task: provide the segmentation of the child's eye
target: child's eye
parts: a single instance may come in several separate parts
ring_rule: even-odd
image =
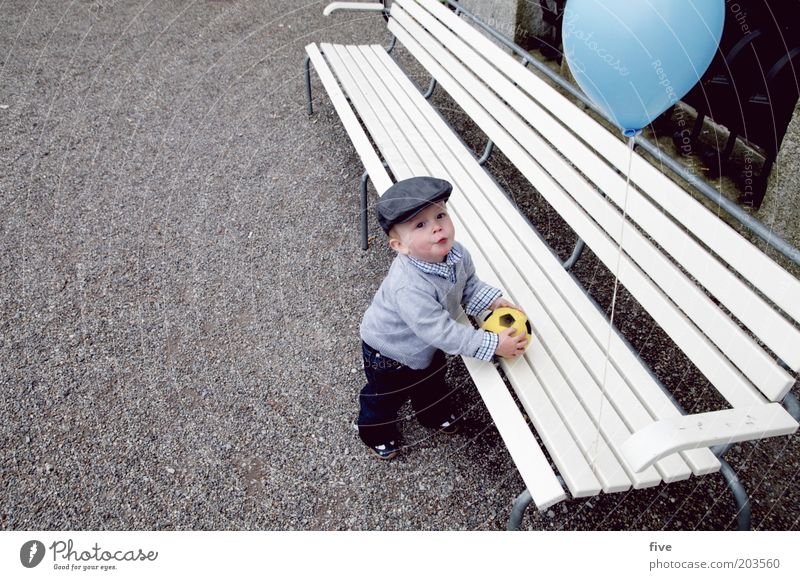
[[[444,212],[437,214],[437,219],[441,219],[447,216],[448,215]]]
[[[415,227],[418,228],[422,228],[424,226],[424,222],[420,222],[418,223],[417,223]]]

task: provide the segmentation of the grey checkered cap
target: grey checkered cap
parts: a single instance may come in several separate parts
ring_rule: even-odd
[[[380,198],[376,208],[377,218],[384,232],[388,233],[392,226],[408,221],[423,209],[432,203],[448,200],[452,191],[452,185],[446,180],[426,176],[424,177],[415,177],[399,181],[392,185]]]

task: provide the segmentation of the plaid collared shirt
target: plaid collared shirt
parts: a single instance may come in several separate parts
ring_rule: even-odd
[[[437,263],[426,262],[409,256],[411,263],[424,273],[435,275],[456,284],[456,271],[455,266],[464,256],[454,247],[448,254],[443,262]],[[503,293],[498,289],[487,286],[475,294],[465,308],[466,313],[471,316],[475,316],[488,308]],[[490,332],[486,332],[481,345],[473,356],[483,361],[491,361],[499,343],[499,338],[497,334]]]

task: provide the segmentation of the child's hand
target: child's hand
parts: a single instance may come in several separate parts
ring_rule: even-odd
[[[514,304],[502,297],[498,297],[487,309],[492,311],[502,307],[506,307],[515,309],[520,311],[524,313],[524,311],[518,306]]]
[[[516,329],[512,328],[508,328],[498,335],[499,341],[495,354],[505,358],[516,358],[523,354],[528,343],[527,338],[523,333],[517,333]]]

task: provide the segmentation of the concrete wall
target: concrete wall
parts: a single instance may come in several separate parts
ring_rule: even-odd
[[[459,3],[470,12],[514,41],[525,49],[539,48],[540,43],[550,46],[554,44],[555,31],[553,26],[543,21],[542,10],[539,0],[461,0]],[[555,3],[550,0],[551,8],[555,8]],[[557,45],[552,48],[558,49]]]
[[[778,235],[796,247],[800,247],[800,102],[798,102],[770,176],[765,197],[756,217],[773,229]]]
[[[517,11],[520,0],[460,0],[460,4],[467,10],[479,18],[485,23],[496,29],[504,35],[512,39],[516,37],[517,21]]]

